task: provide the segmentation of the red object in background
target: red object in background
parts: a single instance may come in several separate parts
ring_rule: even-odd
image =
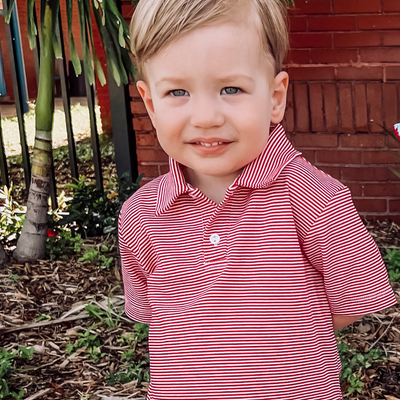
[[[47,237],[55,237],[57,236],[59,232],[55,230],[49,229],[47,229]]]
[[[394,132],[398,140],[400,141],[400,123],[396,123],[398,124],[395,124],[393,128],[394,130]]]

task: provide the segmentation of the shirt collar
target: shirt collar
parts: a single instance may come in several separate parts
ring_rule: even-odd
[[[295,150],[287,138],[284,129],[279,123],[275,128],[271,128],[271,132],[266,147],[260,155],[245,167],[232,186],[239,186],[257,189],[268,186],[277,178],[284,167],[292,160],[301,153]],[[170,157],[169,159],[170,172],[162,177],[158,190],[157,198],[156,213],[157,216],[168,210],[179,196],[189,191],[190,187],[186,181],[179,163]]]

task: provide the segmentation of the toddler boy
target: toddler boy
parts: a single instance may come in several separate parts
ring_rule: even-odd
[[[333,332],[370,313],[391,306],[395,301],[380,254],[357,214],[348,189],[339,182],[311,165],[290,144],[280,123],[285,110],[288,75],[280,70],[288,46],[284,8],[278,0],[140,0],[132,21],[131,38],[140,78],[137,86],[157,133],[159,142],[170,158],[170,172],[145,185],[125,203],[120,215],[119,236],[126,301],[126,313],[134,320],[150,324],[149,342],[151,377],[148,400],[337,400],[342,398],[338,377],[341,368]]]

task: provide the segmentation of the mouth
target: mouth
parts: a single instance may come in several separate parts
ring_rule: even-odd
[[[210,142],[212,143],[208,142],[204,142],[198,141],[197,142],[193,142],[193,144],[199,145],[207,147],[213,147],[227,143],[228,142]]]

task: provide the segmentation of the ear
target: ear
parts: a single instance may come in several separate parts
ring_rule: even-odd
[[[272,99],[271,122],[277,124],[281,122],[284,116],[286,106],[286,102],[287,92],[289,82],[289,78],[287,73],[282,71],[274,78],[273,85]]]
[[[147,84],[147,83],[141,80],[139,80],[136,84],[138,90],[140,95],[142,98],[147,111],[153,124],[154,128],[156,128],[155,117],[154,107],[151,93],[150,88]]]

